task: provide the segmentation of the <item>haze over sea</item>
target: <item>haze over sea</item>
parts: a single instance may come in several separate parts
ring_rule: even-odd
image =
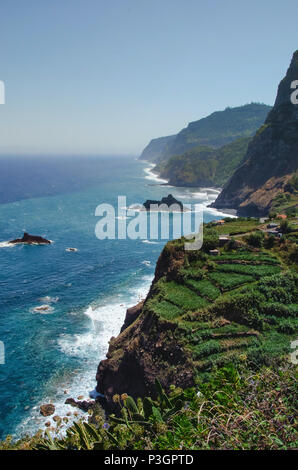
[[[0,366],[0,440],[10,433],[16,436],[42,428],[49,419],[39,415],[39,405],[52,401],[56,406],[56,414],[62,416],[75,409],[64,404],[65,398],[83,396],[87,400],[89,391],[94,390],[96,369],[99,361],[105,357],[110,337],[118,334],[124,320],[126,309],[145,296],[152,280],[156,261],[166,241],[130,240],[98,240],[95,235],[95,226],[98,221],[94,209],[103,202],[117,206],[117,195],[126,195],[128,205],[136,203],[141,204],[147,199],[158,199],[171,193],[183,202],[201,203],[205,208],[204,221],[221,218],[222,214],[205,207],[216,198],[216,193],[197,188],[168,188],[152,175],[147,163],[138,161],[133,157],[62,157],[40,158],[27,156],[0,158],[0,339],[5,345],[5,364]],[[6,241],[21,236],[24,231],[45,237],[55,242],[48,246],[7,246]],[[50,307],[45,313],[37,312],[35,308],[45,304]],[[76,247],[78,252],[66,252],[66,247]]]

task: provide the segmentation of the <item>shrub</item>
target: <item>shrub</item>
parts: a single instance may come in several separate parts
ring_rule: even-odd
[[[258,248],[263,246],[264,235],[263,232],[259,231],[255,231],[257,232],[254,232],[245,237],[246,240],[248,244],[254,247],[258,247]]]

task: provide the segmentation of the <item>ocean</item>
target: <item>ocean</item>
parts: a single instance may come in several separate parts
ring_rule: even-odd
[[[156,261],[166,240],[99,240],[95,235],[95,227],[98,220],[94,211],[100,203],[109,203],[116,207],[118,195],[126,195],[128,205],[141,204],[147,199],[158,199],[171,193],[183,202],[199,203],[204,210],[204,221],[221,218],[223,214],[207,207],[215,198],[218,192],[203,188],[176,188],[165,186],[152,172],[152,165],[127,156],[91,157],[26,157],[0,158],[0,338],[5,348],[5,364],[0,364],[0,440],[9,434],[17,437],[32,433],[43,427],[49,419],[41,416],[39,410],[40,404],[52,402],[56,407],[56,414],[63,416],[75,410],[64,403],[67,397],[88,399],[89,392],[95,388],[95,376],[98,363],[106,356],[109,338],[118,334],[125,317],[126,309],[145,297],[153,278]],[[51,239],[53,243],[47,246],[9,246],[6,241],[22,236],[24,231]],[[47,311],[37,310],[41,305],[48,305]],[[66,252],[67,247],[77,248],[77,252]]]

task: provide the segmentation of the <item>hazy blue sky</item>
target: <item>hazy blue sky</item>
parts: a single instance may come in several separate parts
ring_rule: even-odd
[[[277,86],[287,69],[293,52],[298,47],[298,0],[26,0],[0,0],[0,79],[6,84],[6,105],[0,105],[0,153],[139,153],[151,138],[177,132],[189,122],[205,116],[214,111],[255,101],[273,104]]]

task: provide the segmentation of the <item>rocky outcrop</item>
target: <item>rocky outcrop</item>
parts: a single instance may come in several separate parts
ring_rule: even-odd
[[[72,398],[68,398],[65,400],[65,404],[70,405],[74,407],[76,407],[82,410],[83,411],[88,412],[88,410],[93,408],[95,402],[94,401],[90,401],[82,400],[84,401],[78,400],[76,400]]]
[[[163,320],[152,312],[148,311],[144,314],[141,314],[136,321],[116,338],[111,339],[106,360],[101,361],[98,367],[96,378],[97,382],[97,392],[104,394],[108,403],[112,401],[113,394],[127,393],[135,398],[149,394],[155,395],[155,379],[158,378],[166,390],[172,384],[185,388],[194,385],[194,375],[193,364],[184,348],[175,337],[175,331],[179,328],[176,324]]]
[[[149,394],[155,395],[155,378],[159,379],[164,388],[168,389],[171,384],[185,388],[194,385],[194,367],[188,352],[184,348],[177,335],[179,329],[178,325],[160,318],[156,313],[150,310],[148,303],[154,295],[155,284],[163,277],[170,280],[175,278],[185,259],[185,252],[176,248],[166,246],[160,255],[156,266],[155,275],[149,292],[145,301],[128,310],[125,321],[119,336],[110,340],[107,358],[99,363],[96,377],[97,383],[96,391],[105,396],[110,407],[114,394],[127,393],[135,398]]]
[[[125,320],[123,325],[121,329],[121,333],[123,331],[131,325],[137,318],[140,314],[142,310],[144,303],[144,301],[141,301],[136,305],[132,307],[127,309],[126,314]]]
[[[29,244],[34,245],[39,244],[37,245],[44,244],[51,244],[51,241],[44,238],[40,236],[31,235],[25,232],[22,238],[11,240],[13,241],[9,241],[10,244]]]
[[[212,206],[221,209],[230,208],[237,209],[238,215],[251,216],[260,216],[267,215],[271,207],[273,200],[277,195],[286,191],[290,179],[297,169],[298,153],[298,105],[291,103],[291,95],[294,91],[291,87],[292,82],[298,79],[298,50],[293,56],[290,66],[285,77],[279,85],[275,104],[264,124],[258,131],[250,144],[243,164],[238,168]]]
[[[52,404],[44,404],[40,406],[40,414],[43,416],[49,416],[55,413],[55,406]]]
[[[174,198],[172,194],[170,194],[166,197],[163,197],[160,201],[154,200],[147,200],[143,205],[147,211],[149,211],[153,208],[150,207],[153,206],[151,205],[158,206],[158,209],[165,211],[169,211],[178,210],[176,209],[183,211],[183,204],[175,198]]]

